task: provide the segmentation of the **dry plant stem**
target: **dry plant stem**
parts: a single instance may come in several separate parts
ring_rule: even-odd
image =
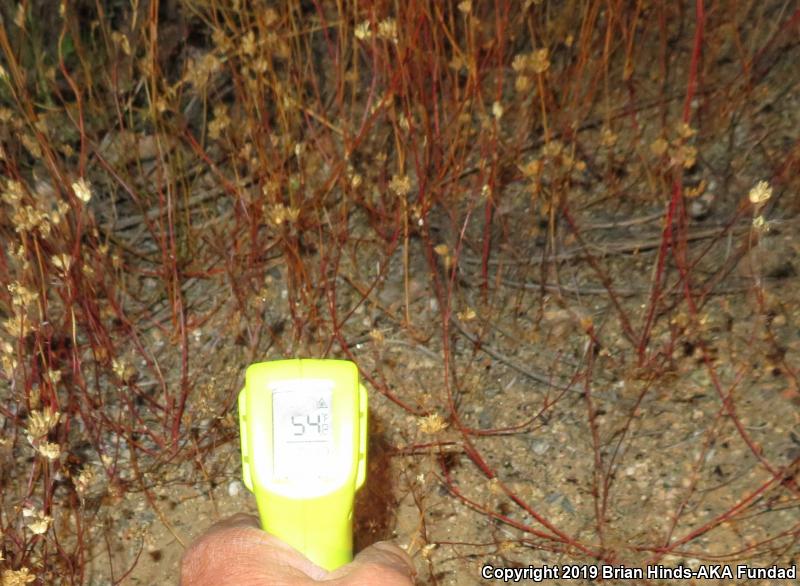
[[[694,304],[685,268],[686,259],[684,254],[687,244],[685,237],[686,231],[686,217],[683,205],[682,169],[674,173],[672,195],[664,220],[664,226],[661,245],[658,254],[650,299],[638,344],[639,366],[644,364],[651,331],[653,326],[657,305],[661,295],[661,284],[664,277],[666,254],[671,248],[684,283],[686,299],[692,310]],[[698,66],[702,51],[705,13],[703,0],[697,0],[695,4],[695,34],[683,111],[682,120],[687,126],[691,124],[692,104],[697,85]],[[673,228],[677,217],[677,230],[684,239],[676,241],[673,234]]]

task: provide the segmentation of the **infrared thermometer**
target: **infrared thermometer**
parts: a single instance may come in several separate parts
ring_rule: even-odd
[[[322,568],[332,570],[352,560],[352,534],[354,494],[364,483],[366,472],[367,424],[367,392],[360,382],[356,365],[350,361],[326,359],[289,359],[252,364],[246,369],[245,384],[238,398],[243,479],[246,486],[255,495],[262,528],[292,546]]]

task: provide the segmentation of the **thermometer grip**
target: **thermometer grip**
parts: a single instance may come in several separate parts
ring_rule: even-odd
[[[299,551],[319,566],[327,570],[332,570],[352,561],[352,533],[354,493],[352,487],[343,487],[338,490],[316,498],[294,499],[257,489],[255,495],[263,530],[279,538]]]

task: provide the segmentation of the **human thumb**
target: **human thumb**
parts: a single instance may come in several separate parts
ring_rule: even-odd
[[[413,561],[407,553],[399,547],[389,542],[378,542],[361,551],[352,562],[332,572],[326,581],[342,586],[373,586],[379,584],[383,586],[413,586],[413,579],[415,572]]]

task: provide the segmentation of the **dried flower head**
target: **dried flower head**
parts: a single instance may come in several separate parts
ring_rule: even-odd
[[[423,417],[418,421],[418,426],[421,431],[426,434],[435,434],[447,428],[447,423],[439,413],[433,413],[433,414]]]
[[[524,92],[528,91],[531,87],[533,83],[529,76],[523,75],[518,75],[515,80],[515,90],[519,92]]]
[[[132,378],[135,373],[135,369],[123,358],[112,358],[112,369],[116,376],[122,381],[127,382]]]
[[[219,139],[225,129],[230,125],[231,121],[229,116],[227,107],[223,104],[217,104],[214,108],[214,118],[209,125],[209,137],[214,140]]]
[[[87,467],[82,469],[80,473],[77,476],[72,478],[75,489],[82,503],[83,503],[86,496],[96,475],[92,468]]]
[[[213,52],[208,52],[200,58],[191,60],[183,77],[182,81],[190,83],[196,88],[203,91],[207,86],[209,81],[214,74],[221,69],[222,64]]]
[[[772,197],[772,189],[767,181],[760,181],[751,189],[748,195],[749,200],[753,205],[758,206],[762,205]]]
[[[537,74],[541,74],[547,71],[550,65],[549,58],[549,50],[546,48],[541,48],[534,51],[530,57],[529,61],[531,69]]]
[[[652,142],[650,145],[650,149],[653,154],[658,157],[662,156],[668,151],[669,144],[665,138],[661,137]]]
[[[770,228],[769,224],[766,220],[763,215],[758,215],[753,219],[752,224],[753,228],[758,232],[764,233],[769,232]]]
[[[12,305],[16,307],[24,307],[38,299],[38,293],[26,288],[21,282],[12,282],[6,286],[12,298]]]
[[[406,175],[394,175],[388,187],[396,194],[402,197],[404,197],[410,193],[412,189],[410,178]]]
[[[242,50],[246,55],[251,56],[255,55],[256,49],[257,47],[254,32],[251,30],[246,33],[242,39],[242,45],[241,43]]]
[[[613,147],[616,143],[618,139],[618,135],[613,132],[609,127],[604,127],[601,133],[601,144],[606,147]]]
[[[56,268],[61,272],[65,273],[69,270],[72,261],[70,256],[66,254],[60,254],[52,257],[51,261]]]
[[[534,159],[524,165],[519,166],[520,171],[528,178],[534,178],[539,176],[543,168],[543,162],[539,159]]]
[[[23,186],[20,182],[13,180],[7,180],[3,191],[2,198],[5,202],[12,206],[18,204],[21,200],[25,192]]]
[[[470,307],[468,307],[462,311],[457,313],[458,319],[464,322],[468,322],[474,320],[477,314],[476,314],[475,310]]]
[[[283,204],[279,203],[271,206],[266,206],[265,212],[266,211],[269,221],[275,226],[279,226],[285,223],[296,223],[300,214],[300,208],[288,207]]]
[[[397,24],[395,18],[387,18],[378,23],[378,37],[388,40],[396,44],[398,39]]]
[[[57,460],[60,456],[61,451],[59,445],[54,443],[43,441],[36,447],[40,454],[49,460],[53,461]]]
[[[503,116],[504,110],[502,105],[499,101],[495,101],[492,106],[492,113],[494,117],[498,120]]]
[[[679,136],[684,139],[688,139],[696,135],[697,131],[690,126],[686,122],[682,121],[678,123],[676,130]]]
[[[359,40],[365,40],[371,36],[370,22],[366,20],[360,23],[355,27],[354,32],[355,37]]]
[[[45,406],[42,411],[32,411],[29,416],[27,431],[27,435],[31,441],[37,440],[46,436],[57,424],[60,418],[60,413],[54,410],[49,406]]]
[[[33,325],[30,321],[26,313],[20,311],[5,320],[3,325],[5,330],[12,336],[21,338],[26,336],[33,331]]]
[[[380,329],[374,328],[369,333],[370,338],[372,339],[375,344],[379,346],[383,344],[385,340],[384,334]]]
[[[35,581],[37,577],[31,573],[27,567],[23,567],[18,570],[12,570],[8,569],[3,571],[2,578],[2,586],[24,586]]]
[[[37,535],[41,535],[46,533],[53,519],[42,511],[30,508],[24,508],[22,512],[26,525],[31,532]]]
[[[87,203],[91,200],[92,195],[91,190],[91,185],[82,177],[77,181],[72,183],[71,187],[74,192],[76,197],[82,201],[82,202]]]

